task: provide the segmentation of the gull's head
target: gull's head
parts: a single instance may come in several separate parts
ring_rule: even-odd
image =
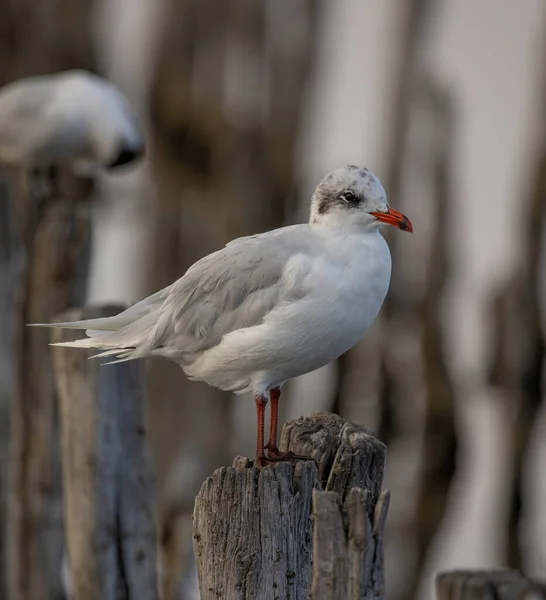
[[[389,206],[385,191],[378,177],[367,169],[352,165],[343,165],[327,174],[317,187],[312,197],[310,223],[315,224],[332,225],[338,227],[351,226],[367,231],[375,231],[385,224],[392,225],[402,230],[412,232],[413,228],[409,219]]]

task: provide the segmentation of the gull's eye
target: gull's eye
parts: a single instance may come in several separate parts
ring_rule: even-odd
[[[353,192],[348,190],[343,192],[339,195],[339,198],[349,205],[356,205],[360,203],[360,198]]]

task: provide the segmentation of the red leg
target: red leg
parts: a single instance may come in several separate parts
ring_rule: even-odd
[[[281,393],[280,388],[273,388],[270,392],[271,407],[270,412],[270,431],[269,440],[266,448],[269,452],[270,455],[280,454],[277,444],[278,420],[278,413],[279,401]]]
[[[257,438],[256,461],[257,466],[260,467],[265,466],[266,462],[266,458],[264,452],[264,439],[265,417],[265,408],[268,401],[266,397],[262,395],[257,395],[255,398],[257,413]]]
[[[271,463],[278,462],[287,461],[292,463],[298,460],[314,460],[307,457],[297,455],[290,451],[288,452],[281,452],[277,445],[278,415],[278,409],[281,392],[279,387],[271,389],[270,394],[271,403],[270,422],[270,434],[268,443],[265,447],[268,452],[266,461]]]

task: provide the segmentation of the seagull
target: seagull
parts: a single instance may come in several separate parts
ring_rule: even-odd
[[[143,136],[127,101],[120,91],[105,79],[83,70],[71,70],[49,75],[35,76],[14,81],[0,88],[0,163],[10,166],[25,167],[32,169],[46,168],[65,163],[86,169],[98,166],[109,170],[130,163],[142,155],[144,148]]]
[[[91,358],[109,357],[118,362],[148,357],[161,357],[178,363],[190,379],[203,381],[222,390],[238,393],[252,392],[257,410],[257,440],[256,463],[260,468],[278,461],[304,459],[289,452],[281,452],[277,445],[278,408],[282,385],[289,380],[325,366],[355,345],[375,320],[388,291],[391,273],[391,258],[388,245],[379,231],[385,223],[411,233],[414,229],[408,218],[390,207],[381,181],[369,169],[345,164],[326,175],[312,195],[310,221],[234,240],[221,249],[199,260],[178,281],[113,317],[42,325],[86,330],[87,338],[53,345],[77,348],[93,348],[101,351]],[[265,444],[264,427],[265,409],[269,399],[271,403],[269,441]]]

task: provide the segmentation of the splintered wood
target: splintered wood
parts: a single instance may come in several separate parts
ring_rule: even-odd
[[[388,492],[380,492],[387,448],[364,429],[335,415],[319,413],[309,417],[288,423],[284,428],[281,443],[283,449],[310,456],[315,461],[301,462],[294,467],[288,463],[282,463],[259,470],[247,459],[237,458],[233,466],[220,468],[204,483],[196,500],[194,515],[194,547],[197,563],[201,600],[255,600],[356,600],[384,598],[384,584],[382,540],[389,499]]]

